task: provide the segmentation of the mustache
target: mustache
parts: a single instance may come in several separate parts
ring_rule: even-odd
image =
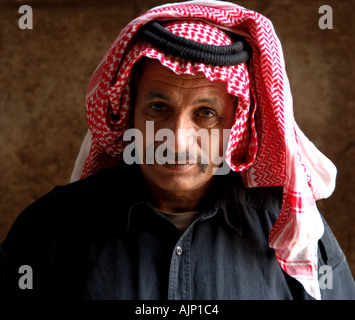
[[[160,144],[151,144],[146,151],[146,163],[151,164],[155,162],[162,164],[196,164],[200,166],[202,171],[205,172],[205,170],[208,165],[209,161],[209,157],[200,149],[194,148],[194,151],[184,150],[180,152],[176,152],[171,150],[167,147],[161,148],[159,149]]]

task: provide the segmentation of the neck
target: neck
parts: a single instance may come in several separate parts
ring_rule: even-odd
[[[211,181],[205,185],[197,189],[193,190],[181,191],[177,191],[163,190],[153,183],[147,181],[148,188],[154,205],[155,207],[164,212],[171,213],[179,213],[197,210],[203,199],[208,191],[211,184]]]

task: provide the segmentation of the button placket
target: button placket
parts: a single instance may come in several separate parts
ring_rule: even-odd
[[[195,220],[189,227],[182,236],[179,240],[174,249],[172,253],[172,258],[170,268],[169,280],[168,299],[178,299],[187,300],[191,299],[191,291],[190,262],[191,246],[193,231],[193,226],[197,220]]]

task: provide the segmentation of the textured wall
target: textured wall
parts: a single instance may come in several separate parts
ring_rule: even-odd
[[[94,69],[122,27],[139,14],[165,1],[141,0],[100,0],[78,1],[52,0],[5,1],[0,2],[0,241],[2,241],[15,218],[26,206],[56,185],[67,183],[82,139],[86,131],[86,124],[84,104],[87,84]],[[244,0],[237,3],[260,12],[271,19],[284,47],[286,63],[294,98],[295,116],[302,130],[338,167],[337,189],[331,198],[317,202],[319,207],[336,235],[355,275],[355,221],[353,217],[355,199],[353,195],[355,172],[354,158],[355,154],[354,69],[355,45],[354,36],[355,24],[352,16],[355,0],[320,1],[306,0],[291,1],[287,0]],[[34,17],[33,30],[21,30],[18,26],[18,8],[24,3],[32,6]],[[332,5],[334,30],[321,30],[318,26],[318,8],[323,4]]]

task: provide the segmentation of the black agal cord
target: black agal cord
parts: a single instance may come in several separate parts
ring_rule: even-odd
[[[145,40],[164,52],[190,60],[194,62],[202,63],[207,65],[220,66],[231,66],[246,62],[249,58],[249,53],[246,49],[247,45],[245,40],[241,38],[231,45],[217,46],[199,43],[179,36],[166,30],[162,25],[155,21],[148,24],[143,31],[144,39]]]

